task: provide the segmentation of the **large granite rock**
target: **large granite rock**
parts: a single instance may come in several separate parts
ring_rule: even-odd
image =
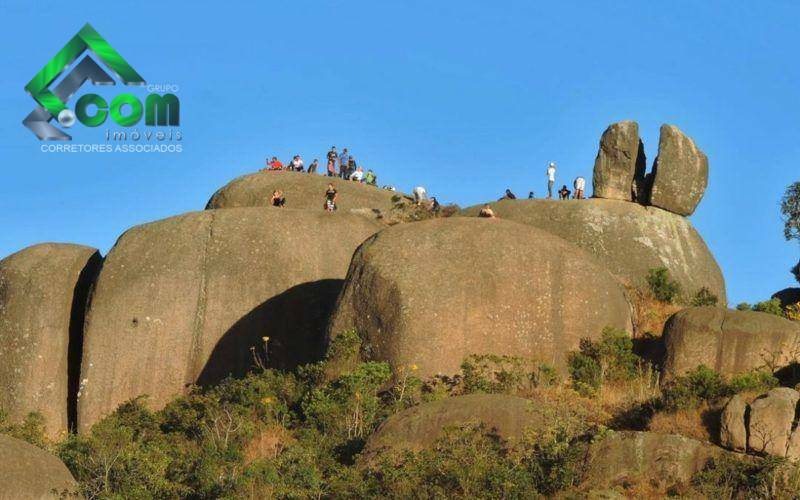
[[[239,375],[254,365],[253,346],[270,367],[288,368],[317,359],[323,351],[324,329],[354,250],[362,241],[382,227],[378,222],[358,215],[287,209],[244,208],[195,212],[139,226],[126,232],[110,252],[98,280],[87,322],[78,411],[79,428],[83,430],[127,400],[145,394],[156,409],[184,391],[191,384],[212,384],[230,374]],[[262,353],[263,337],[269,337],[268,354]]]
[[[372,358],[388,361],[394,368],[416,364],[421,375],[457,373],[464,358],[471,354],[492,354],[532,357],[557,367],[564,367],[567,352],[577,349],[581,338],[599,338],[604,327],[609,326],[631,331],[630,306],[618,281],[590,256],[563,240],[545,232],[509,221],[456,217],[391,227],[365,242],[354,255],[345,286],[333,316],[329,334],[333,336],[353,327],[366,338]]]
[[[614,274],[629,285],[646,286],[645,279],[649,270],[658,267],[667,267],[672,278],[679,282],[687,296],[691,296],[705,286],[718,297],[721,304],[726,304],[725,283],[719,267],[703,240],[687,219],[660,209],[617,200],[592,199],[563,201],[541,200],[515,200],[493,203],[492,207],[499,218],[516,221],[548,231],[593,254]],[[461,214],[475,217],[482,205],[465,209]]]
[[[215,192],[207,204],[206,209],[246,207],[270,207],[270,199],[274,190],[282,190],[286,199],[286,208],[299,208],[320,211],[324,210],[325,194],[329,182],[338,190],[337,204],[339,212],[357,209],[373,209],[385,212],[393,207],[392,197],[398,193],[355,182],[313,174],[277,171],[279,172],[260,172],[239,177]]]
[[[797,360],[800,346],[800,324],[785,319],[768,313],[731,310],[714,307],[691,307],[674,314],[667,322],[664,329],[664,340],[666,352],[664,367],[664,379],[668,380],[676,376],[704,365],[725,375],[735,375],[763,367],[780,368]]]
[[[663,487],[669,487],[689,483],[695,473],[700,471],[710,459],[717,457],[726,452],[719,448],[684,436],[649,432],[616,432],[590,445],[587,463],[587,472],[584,484],[596,488],[616,486],[635,481],[643,477],[647,478]]]
[[[598,153],[594,164],[593,183],[593,197],[630,201],[635,198],[639,199],[638,188],[643,185],[646,166],[646,161],[643,144],[639,138],[638,125],[635,121],[622,121],[611,125],[605,130],[601,138]]]
[[[535,402],[515,396],[495,394],[472,394],[463,396],[451,397],[413,407],[388,418],[368,440],[362,453],[362,459],[368,462],[378,454],[406,451],[416,452],[431,447],[437,439],[443,436],[447,428],[469,425],[484,425],[487,431],[494,433],[510,445],[524,437],[526,431],[540,428],[545,421]]]
[[[751,451],[759,453],[782,457],[786,455],[796,414],[798,400],[800,400],[800,393],[790,388],[781,387],[770,390],[767,394],[756,399],[750,404],[749,421],[749,437],[748,444]]]
[[[729,449],[742,452],[746,451],[747,447],[747,439],[746,416],[748,409],[747,403],[742,396],[737,394],[732,397],[726,404],[721,414],[720,437],[720,444]]]
[[[50,454],[43,450],[25,442],[5,435],[0,435],[0,500],[37,500],[67,498],[81,498],[78,486],[68,469],[56,456]]]
[[[20,422],[29,412],[39,412],[45,419],[47,435],[54,438],[67,431],[70,421],[74,421],[75,402],[73,398],[79,370],[84,313],[90,288],[97,275],[102,259],[96,249],[78,245],[49,243],[26,248],[0,261],[0,372],[0,407],[6,412],[11,422]]]
[[[708,183],[708,158],[695,144],[693,140],[687,136],[676,127],[671,125],[662,125],[660,130],[659,151],[653,167],[652,178],[652,184],[649,202],[653,205],[683,216],[687,216],[692,214],[701,200]]]

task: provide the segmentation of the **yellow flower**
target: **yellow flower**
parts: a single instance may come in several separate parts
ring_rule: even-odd
[[[410,367],[412,371],[416,371],[418,368],[416,364],[412,364]]]
[[[272,397],[266,397],[262,399],[262,403],[265,405],[269,405],[270,404],[274,401]]]

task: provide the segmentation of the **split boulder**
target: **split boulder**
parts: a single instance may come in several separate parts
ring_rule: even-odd
[[[88,295],[103,260],[96,249],[80,245],[48,243],[26,248],[0,261],[0,365],[0,405],[12,422],[19,422],[32,412],[38,412],[44,417],[47,435],[54,438],[68,430],[68,421],[72,420],[75,402],[73,398],[79,370],[83,322]]]
[[[668,211],[684,216],[692,215],[702,198],[708,183],[708,158],[695,144],[693,140],[687,136],[675,126],[664,124],[660,130],[659,151],[653,167],[652,178],[652,184],[649,203]]]
[[[464,358],[472,354],[495,354],[533,358],[556,367],[564,367],[568,351],[577,349],[581,338],[598,339],[606,326],[631,331],[630,307],[621,286],[616,279],[589,255],[559,238],[540,230],[504,220],[455,217],[390,227],[365,242],[355,254],[329,329],[331,337],[354,327],[366,340],[372,358],[389,362],[395,368],[417,364],[421,376],[457,373]]]
[[[737,394],[730,399],[725,406],[721,414],[720,439],[720,444],[729,449],[742,452],[746,451],[747,447],[747,439],[746,416],[748,409],[747,403],[741,396]]]
[[[643,185],[646,163],[643,144],[639,138],[638,125],[635,121],[622,121],[611,125],[606,129],[601,138],[598,153],[594,164],[593,183],[593,197],[631,201],[634,197],[638,198],[637,188]]]
[[[793,425],[795,419],[798,400],[800,400],[800,393],[790,388],[781,387],[770,390],[767,394],[756,399],[750,404],[749,423],[749,449],[757,453],[762,453],[775,456],[786,456]]]
[[[288,368],[320,358],[323,349],[324,330],[354,250],[365,239],[382,227],[378,222],[358,215],[287,209],[243,208],[194,212],[136,227],[124,233],[109,254],[99,277],[87,321],[78,410],[79,429],[83,431],[126,401],[144,394],[153,408],[161,407],[192,384],[211,385],[230,375],[240,375],[256,364],[256,356],[265,366]]]

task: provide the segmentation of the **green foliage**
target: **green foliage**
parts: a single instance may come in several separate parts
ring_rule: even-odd
[[[639,367],[639,359],[633,352],[633,344],[632,340],[627,332],[610,327],[606,327],[602,333],[601,339],[597,342],[586,339],[581,339],[579,351],[570,353],[568,360],[568,366],[573,385],[578,392],[585,395],[592,395],[607,381],[622,381],[632,379],[636,374]]]
[[[677,300],[681,292],[681,287],[677,282],[671,279],[668,269],[664,267],[650,269],[646,278],[650,291],[657,300],[668,303],[672,303]]]
[[[783,317],[784,313],[779,299],[774,298],[767,301],[760,302],[754,305],[752,309],[758,312],[763,312]]]
[[[705,306],[716,306],[718,302],[718,297],[714,294],[706,287],[702,287],[695,295],[692,299],[691,305],[696,307]]]
[[[518,357],[493,355],[470,355],[464,361],[461,366],[463,377],[463,389],[465,393],[483,392],[490,393],[521,394],[534,388],[551,386],[556,384],[559,378],[555,369],[549,365]]]
[[[787,240],[796,239],[800,240],[800,182],[796,182],[788,186],[781,201],[781,211],[784,222],[784,235]]]
[[[739,311],[748,311],[752,310],[752,305],[746,302],[740,302],[735,308]]]
[[[799,485],[797,469],[788,465],[785,458],[769,457],[756,461],[743,459],[728,455],[723,455],[718,458],[709,459],[704,468],[692,477],[692,486],[706,498],[715,498],[732,499],[736,498],[759,499],[791,499],[796,497]]]
[[[703,402],[712,401],[744,391],[760,391],[769,389],[777,385],[778,381],[771,373],[760,370],[756,370],[736,376],[727,381],[717,372],[701,364],[695,369],[675,379],[662,388],[661,405],[667,411],[685,410],[698,407]]]
[[[790,271],[798,282],[800,282],[800,260],[796,265],[792,267]]]
[[[27,442],[41,448],[47,449],[50,444],[45,433],[45,419],[39,412],[32,412],[27,415],[23,421],[17,424],[13,424],[7,421],[7,415],[4,411],[0,410],[0,434],[5,434]]]

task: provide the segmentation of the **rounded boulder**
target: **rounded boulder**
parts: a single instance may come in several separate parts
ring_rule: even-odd
[[[0,380],[0,405],[12,422],[19,422],[32,412],[37,412],[44,416],[47,434],[52,438],[67,431],[74,409],[74,392],[79,370],[83,323],[88,294],[103,260],[96,249],[74,244],[46,243],[29,247],[0,260]]]
[[[0,435],[0,500],[36,500],[56,498],[82,498],[77,484],[67,467],[55,456],[24,441],[4,435]]]
[[[125,401],[146,394],[150,405],[158,409],[192,384],[211,385],[229,375],[239,375],[258,364],[284,369],[317,359],[322,354],[325,327],[355,249],[364,240],[382,227],[378,222],[358,215],[286,209],[243,208],[194,212],[136,227],[123,234],[109,254],[99,277],[87,319],[78,409],[79,429],[84,430]]]
[[[465,357],[471,354],[492,354],[528,357],[559,368],[565,365],[567,351],[577,349],[581,338],[599,338],[603,329],[608,326],[631,331],[631,311],[622,287],[615,278],[589,255],[552,234],[509,221],[455,217],[395,226],[380,232],[362,245],[354,256],[345,285],[332,318],[328,333],[331,337],[354,327],[367,341],[367,352],[375,359],[387,361],[394,367],[417,365],[421,375],[456,373]]]
[[[720,305],[726,303],[725,283],[720,268],[703,240],[687,219],[661,209],[617,200],[600,199],[578,200],[509,200],[493,203],[492,208],[499,218],[523,223],[544,230],[562,238],[592,254],[627,285],[644,286],[649,269],[666,266],[672,278],[681,284],[684,293],[691,297],[704,286],[718,297]],[[476,216],[480,205],[462,210],[463,215]]]
[[[370,209],[386,212],[394,206],[392,199],[397,193],[361,183],[318,175],[297,172],[279,171],[274,172],[267,171],[241,176],[215,192],[207,204],[206,209],[215,209],[245,207],[268,207],[273,192],[281,189],[286,199],[286,208],[298,208],[323,211],[325,202],[325,194],[328,184],[332,183],[338,192],[337,205],[339,211]]]

